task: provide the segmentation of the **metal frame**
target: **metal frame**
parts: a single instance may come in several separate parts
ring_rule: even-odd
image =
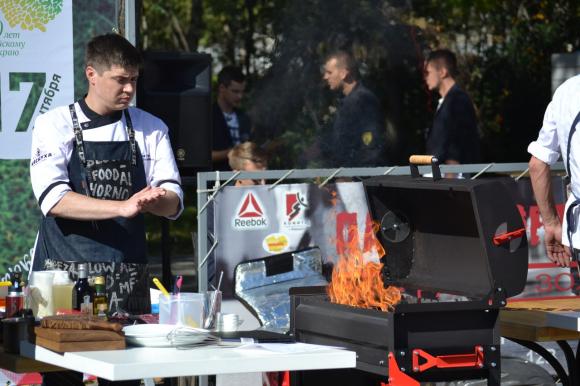
[[[359,168],[313,169],[272,170],[257,172],[222,172],[218,171],[197,173],[197,184],[194,177],[186,177],[182,178],[183,185],[197,185],[197,209],[199,207],[197,222],[197,249],[194,254],[197,262],[198,292],[207,291],[207,268],[205,264],[208,257],[220,241],[214,238],[214,244],[208,249],[207,211],[200,209],[207,207],[207,203],[220,193],[222,188],[233,181],[243,179],[255,179],[274,180],[271,187],[288,180],[300,180],[309,179],[322,187],[333,178],[347,177],[364,179],[370,177],[389,175],[411,175],[410,166],[395,166],[391,167]],[[484,173],[498,173],[515,175],[517,181],[528,173],[528,163],[490,163],[488,164],[454,165],[440,165],[441,173],[467,173],[474,174],[472,179],[477,178]],[[561,161],[551,167],[551,171],[565,174],[565,168]],[[421,166],[418,171],[422,174],[431,173],[431,166]],[[208,386],[207,376],[199,377],[199,386]],[[213,182],[213,187],[208,186]]]
[[[201,172],[197,174],[197,208],[199,208],[197,222],[197,249],[195,254],[197,263],[198,275],[198,290],[202,292],[207,290],[207,268],[205,264],[208,257],[218,244],[219,240],[215,240],[213,245],[208,249],[207,212],[205,209],[209,201],[213,200],[219,193],[223,187],[234,181],[242,179],[255,179],[274,180],[271,187],[289,180],[321,180],[315,183],[322,187],[332,179],[344,177],[361,179],[378,176],[389,175],[410,175],[410,166],[395,166],[393,167],[359,168],[315,169],[272,170],[256,172]],[[473,179],[477,178],[484,173],[490,173],[513,174],[517,180],[521,178],[528,172],[528,163],[491,163],[489,164],[454,165],[441,165],[441,173],[467,173],[474,174]],[[561,161],[550,167],[553,172],[564,172],[564,166]],[[431,166],[421,166],[418,171],[422,174],[431,172]],[[183,179],[184,185],[194,184],[194,177]],[[213,183],[213,187],[208,186]]]

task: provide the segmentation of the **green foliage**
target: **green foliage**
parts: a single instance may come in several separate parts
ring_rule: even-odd
[[[442,0],[406,2],[379,0],[308,0],[297,2],[277,0],[173,0],[162,3],[146,0],[143,4],[143,37],[149,47],[184,50],[203,49],[212,53],[218,66],[232,63],[244,66],[250,77],[250,91],[247,104],[253,115],[259,141],[276,140],[284,144],[276,149],[272,166],[277,167],[318,166],[316,160],[304,163],[304,153],[323,133],[330,118],[329,107],[335,102],[321,83],[320,68],[324,55],[336,48],[350,49],[363,64],[363,80],[379,97],[387,114],[389,153],[392,163],[404,164],[407,154],[423,150],[423,131],[429,126],[436,96],[426,91],[422,79],[423,54],[430,48],[447,47],[457,52],[463,72],[460,82],[472,96],[478,112],[486,160],[496,162],[523,161],[527,159],[526,146],[537,134],[545,107],[550,98],[551,54],[576,50],[579,45],[579,6],[576,0],[528,0],[517,2],[501,2],[489,0]]]
[[[17,263],[33,247],[40,217],[40,213],[29,182],[28,160],[0,160],[0,272],[7,272],[8,268]]]
[[[410,22],[421,23],[425,26],[426,40],[431,47],[446,46],[458,53],[465,70],[462,82],[472,96],[479,113],[486,157],[491,162],[524,161],[530,157],[526,152],[527,144],[536,137],[542,121],[542,116],[551,94],[551,54],[578,50],[580,26],[578,18],[580,9],[577,1],[527,1],[515,2],[439,0],[417,3],[409,18]]]
[[[86,78],[84,70],[84,54],[86,44],[94,37],[101,34],[113,32],[114,29],[118,29],[116,10],[118,0],[89,1],[79,0],[73,0],[73,32],[74,66],[74,78],[75,100],[79,99],[86,93],[87,89]]]
[[[421,81],[422,65],[420,33],[416,27],[401,23],[399,11],[390,7],[387,2],[376,0],[361,0],[353,7],[352,1],[343,0],[332,1],[311,0],[303,2],[289,2],[283,10],[283,17],[274,27],[278,39],[271,57],[272,65],[265,77],[257,81],[252,100],[252,111],[258,134],[264,137],[278,137],[285,140],[283,149],[278,151],[273,164],[279,167],[321,166],[314,152],[310,160],[304,156],[304,148],[312,148],[315,141],[324,140],[326,130],[330,128],[332,106],[336,105],[336,95],[331,95],[323,84],[321,69],[326,55],[338,49],[351,51],[361,64],[362,80],[378,96],[387,115],[389,146],[388,152],[391,163],[396,163],[405,158],[407,152],[419,146],[425,126],[427,96]]]
[[[191,4],[196,0],[169,0],[161,2],[153,0],[144,0],[142,3],[142,15],[140,27],[140,43],[144,49],[149,50],[178,51],[186,51],[195,50],[196,46],[191,48],[186,35],[186,31],[191,19]]]

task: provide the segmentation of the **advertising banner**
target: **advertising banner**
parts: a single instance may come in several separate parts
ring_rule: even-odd
[[[45,2],[0,2],[0,159],[30,159],[30,147],[32,126],[37,115],[46,112],[56,106],[70,103],[74,98],[73,57],[73,37],[72,0]]]
[[[69,104],[86,93],[86,81],[83,69],[85,44],[95,35],[111,31],[118,21],[118,0],[104,0],[96,2],[77,1],[73,4],[71,0],[37,1],[20,0],[16,1],[0,1],[0,219],[0,277],[7,278],[10,271],[24,272],[29,270],[31,262],[30,252],[35,240],[41,214],[30,184],[29,169],[31,154],[30,144],[32,127],[37,116],[57,106]],[[76,64],[73,72],[73,57]]]
[[[368,210],[368,206],[362,183],[358,182],[344,182],[320,188],[313,184],[292,184],[275,186],[227,187],[215,198],[215,234],[219,241],[215,254],[215,268],[209,263],[208,276],[211,283],[217,272],[224,272],[222,287],[224,294],[232,294],[232,278],[235,267],[240,262],[313,246],[320,247],[325,262],[329,264],[336,262],[340,252],[337,248],[337,240],[346,241],[349,231],[355,227],[358,232],[361,250],[364,243],[365,230],[372,226]],[[378,261],[377,253],[366,255],[366,259]]]

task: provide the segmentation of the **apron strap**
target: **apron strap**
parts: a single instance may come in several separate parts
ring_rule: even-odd
[[[137,167],[137,158],[136,160],[137,154],[135,136],[135,132],[133,127],[131,118],[127,108],[126,110],[125,108],[124,112],[126,123],[126,129],[128,138],[130,143],[131,153],[131,163],[133,167]]]
[[[574,214],[574,209],[580,205],[580,198],[576,197],[574,193],[573,189],[571,189],[572,195],[574,195],[575,199],[569,206],[566,211],[567,229],[567,234],[573,261],[579,263],[579,254],[575,249],[573,245],[572,238],[573,233],[576,231],[577,225],[576,217]],[[566,155],[566,168],[568,176],[569,182],[572,185],[572,172],[570,168],[570,164],[571,144],[572,137],[576,130],[576,126],[580,121],[580,111],[576,116],[570,128],[569,132]]]
[[[86,167],[87,163],[84,149],[84,145],[82,131],[79,124],[78,118],[76,112],[75,105],[74,103],[69,105],[69,110],[71,117],[77,152],[81,165],[80,171],[81,177],[81,183],[86,196],[90,197],[90,191],[86,173]]]

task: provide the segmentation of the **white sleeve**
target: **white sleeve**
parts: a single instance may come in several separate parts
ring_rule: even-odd
[[[57,125],[58,114],[50,113],[46,113],[37,117],[34,126],[32,137],[30,168],[30,175],[33,191],[42,212],[46,216],[51,209],[66,193],[72,190],[69,184],[69,178],[67,168],[67,156],[69,155],[72,144],[68,141],[63,140],[62,132]]]
[[[153,161],[152,172],[149,183],[152,186],[157,186],[172,191],[178,195],[180,202],[178,212],[173,216],[166,217],[172,219],[178,218],[184,209],[183,198],[183,192],[181,186],[181,181],[178,169],[175,160],[168,135],[168,127],[162,122],[162,130],[159,131],[155,154],[155,158]]]
[[[551,165],[558,161],[560,157],[560,147],[557,130],[557,119],[555,110],[557,101],[556,103],[553,99],[548,106],[545,113],[542,127],[537,140],[530,143],[528,147],[528,152],[537,158],[549,165]]]

